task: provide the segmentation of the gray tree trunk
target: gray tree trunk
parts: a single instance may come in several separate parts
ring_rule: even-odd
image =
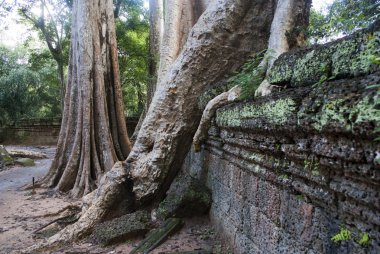
[[[147,97],[146,107],[141,115],[132,138],[135,139],[141,127],[142,123],[145,118],[158,84],[159,84],[166,74],[172,63],[176,60],[182,49],[188,37],[190,31],[199,18],[205,10],[207,5],[205,0],[150,0],[150,55],[149,70],[150,78],[148,82]]]
[[[160,47],[162,40],[164,28],[164,4],[163,0],[149,0],[150,14],[150,24],[149,47],[149,76],[147,94],[147,107],[149,107],[156,89],[159,62],[160,58],[159,56],[160,52]]]
[[[44,186],[53,187],[62,192],[70,191],[74,197],[80,197],[96,189],[100,179],[104,173],[110,170],[116,161],[125,159],[130,151],[130,145],[125,124],[124,109],[119,78],[118,63],[112,0],[76,0],[74,4],[67,92],[65,98],[62,124],[55,158],[49,171],[41,182]]]

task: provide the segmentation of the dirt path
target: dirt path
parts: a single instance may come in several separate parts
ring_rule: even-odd
[[[46,153],[48,158],[35,161],[36,165],[32,167],[27,167],[15,166],[7,170],[0,172],[0,253],[18,253],[28,246],[43,238],[53,234],[59,229],[57,225],[53,224],[42,231],[42,235],[33,234],[33,231],[59,217],[53,216],[44,217],[44,215],[54,213],[67,206],[74,201],[62,196],[58,196],[52,193],[47,193],[46,190],[37,189],[35,195],[28,191],[22,191],[18,189],[25,185],[31,183],[33,177],[37,179],[43,176],[48,170],[55,153],[55,147],[22,147],[7,147],[7,149],[24,149]],[[191,251],[203,249],[210,249],[213,243],[213,234],[207,217],[188,220],[180,232],[170,238],[164,243],[152,252],[152,254],[167,253],[178,251]],[[118,245],[105,248],[98,246],[86,241],[66,246],[57,251],[50,253],[129,253],[138,243],[142,239],[134,239]]]
[[[53,157],[55,153],[55,147],[47,147],[35,148],[19,146],[7,146],[6,148],[9,150],[15,149],[30,150],[44,153],[48,156],[46,159],[36,160],[35,162],[36,166],[30,167],[13,166],[11,169],[0,172],[0,193],[3,193],[5,191],[16,190],[24,185],[32,182],[32,177],[36,177],[34,178],[37,179],[43,176],[47,171],[51,163]]]

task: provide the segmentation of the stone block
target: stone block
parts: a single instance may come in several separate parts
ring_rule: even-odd
[[[197,179],[192,177],[186,173],[182,173],[177,176],[171,185],[169,190],[167,192],[166,198],[160,203],[157,212],[159,218],[163,219],[167,219],[170,217],[175,217],[182,218],[187,217],[200,216],[206,213],[209,209],[211,205],[211,193],[209,189]]]
[[[150,225],[150,213],[143,211],[139,211],[134,213],[125,215],[115,219],[108,221],[102,223],[96,226],[92,235],[92,239],[99,243],[103,245],[107,245],[115,243],[124,240],[129,237],[134,237],[143,235],[149,231]]]
[[[27,158],[19,158],[15,160],[15,164],[16,163],[22,166],[27,167],[35,166],[35,163],[33,159]]]

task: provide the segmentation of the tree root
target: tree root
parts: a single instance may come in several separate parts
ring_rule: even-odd
[[[64,211],[69,210],[73,211],[72,214],[74,211],[78,211],[75,213],[79,213],[80,209],[81,211],[81,206],[78,204],[70,204],[63,208],[57,211],[58,212],[49,213],[41,215],[34,216],[31,218],[43,218],[57,216],[64,212]]]
[[[79,216],[75,216],[79,214],[78,213],[74,213],[72,214],[55,219],[54,220],[49,222],[45,224],[36,230],[32,233],[35,234],[45,228],[52,224],[57,222],[58,223],[64,223],[71,224],[75,222],[79,219]]]
[[[195,152],[199,152],[201,145],[207,137],[207,133],[210,126],[211,120],[215,114],[216,110],[221,107],[236,100],[240,96],[241,90],[240,86],[235,86],[229,90],[219,95],[209,101],[204,110],[202,116],[200,123],[196,132],[193,138],[193,143]]]
[[[271,84],[267,81],[267,79],[263,80],[265,81],[262,81],[258,88],[256,89],[255,93],[255,97],[261,96],[265,96],[270,94],[271,93],[273,88]]]

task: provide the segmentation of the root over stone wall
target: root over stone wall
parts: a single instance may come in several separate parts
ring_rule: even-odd
[[[378,25],[352,36],[326,45],[288,53],[280,57],[274,65],[270,80],[285,88],[268,96],[251,101],[235,103],[219,109],[209,131],[209,137],[200,154],[189,153],[182,169],[205,181],[212,191],[213,201],[210,214],[219,234],[226,238],[236,253],[380,253],[380,143],[374,140],[380,135],[376,130],[380,124],[379,90],[371,85],[380,84],[380,70],[365,59],[370,54],[379,54],[379,38]],[[351,233],[351,239],[336,241],[331,240],[343,230]]]

